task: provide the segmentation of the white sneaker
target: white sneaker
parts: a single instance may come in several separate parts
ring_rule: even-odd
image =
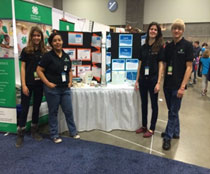
[[[62,139],[58,137],[56,138],[55,139],[54,137],[53,142],[57,144],[62,142]]]
[[[73,136],[74,139],[80,139],[80,135],[79,134],[75,134],[77,135]]]

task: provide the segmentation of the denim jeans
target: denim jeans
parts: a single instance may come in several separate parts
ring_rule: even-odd
[[[32,124],[38,124],[39,118],[39,111],[43,95],[43,85],[29,85],[27,86],[29,91],[29,96],[26,96],[22,91],[22,87],[21,90],[21,105],[22,109],[20,117],[18,122],[18,126],[23,127],[25,127],[27,119],[27,117],[30,105],[30,102],[32,94],[33,92],[33,105],[32,120]]]
[[[46,98],[48,104],[49,114],[49,124],[51,137],[52,139],[55,138],[59,137],[58,132],[58,118],[57,120],[58,113],[59,104],[61,107],[64,113],[69,131],[72,137],[73,136],[77,134],[77,132],[73,116],[72,102],[71,99],[71,92],[70,88],[66,87],[60,87],[50,88],[45,85],[44,86],[44,90]]]
[[[165,132],[165,135],[164,139],[166,140],[170,140],[175,134],[175,136],[179,136],[180,134],[180,125],[179,116],[179,112],[181,105],[182,98],[178,98],[177,95],[178,90],[173,90],[164,88],[164,92],[167,106],[168,110],[168,121]]]
[[[142,125],[143,127],[147,127],[147,123],[148,107],[148,92],[150,95],[152,110],[152,114],[151,121],[150,130],[154,131],[155,129],[158,116],[158,93],[154,93],[154,89],[157,82],[157,79],[144,79],[139,81],[139,89],[141,98],[142,112]]]

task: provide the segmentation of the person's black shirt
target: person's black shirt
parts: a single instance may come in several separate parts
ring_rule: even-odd
[[[173,41],[166,46],[165,51],[165,58],[164,62],[166,62],[165,77],[164,84],[164,88],[172,89],[174,90],[178,90],[180,87],[184,77],[186,69],[186,62],[192,62],[193,60],[193,48],[192,43],[191,43],[183,38],[179,41],[179,42],[175,44],[174,41]],[[172,75],[168,75],[168,66],[172,66]]]
[[[151,79],[156,78],[157,80],[158,76],[159,66],[159,61],[163,61],[164,57],[164,50],[163,46],[158,52],[156,51],[152,51],[152,45],[150,46],[147,44],[145,44],[141,47],[140,52],[140,56],[139,60],[143,63],[141,63],[140,74],[139,80],[146,79]],[[149,76],[145,75],[145,67],[148,66],[149,68]]]
[[[199,46],[197,47],[193,47],[193,54],[194,58],[195,58],[199,57],[201,49]]]
[[[26,63],[25,70],[25,77],[26,85],[42,85],[42,81],[39,79],[40,80],[35,79],[36,74],[36,70],[38,63],[41,59],[42,58],[42,54],[40,50],[37,50],[33,53],[26,53],[25,48],[24,48],[21,53],[20,58],[20,60]]]
[[[69,82],[69,72],[71,69],[71,61],[68,54],[66,54],[63,50],[62,52],[62,56],[60,59],[59,57],[53,50],[49,52],[45,54],[44,54],[42,59],[39,63],[39,66],[43,67],[45,69],[44,73],[46,77],[48,80],[49,81],[55,84],[56,84],[57,87],[67,87]],[[61,75],[64,71],[66,75],[66,81],[64,82],[62,82],[62,75]],[[66,65],[66,69],[65,67]]]

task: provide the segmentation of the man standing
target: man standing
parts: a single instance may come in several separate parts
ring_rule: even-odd
[[[172,37],[173,35],[173,41],[166,46],[165,51],[165,58],[164,65],[165,69],[164,90],[165,97],[168,110],[168,121],[167,126],[165,130],[161,135],[163,138],[163,144],[162,148],[165,150],[169,150],[171,147],[171,139],[174,138],[179,139],[180,134],[179,112],[181,105],[182,97],[183,97],[186,86],[192,71],[193,51],[193,47],[191,43],[183,38],[183,34],[185,29],[185,25],[182,19],[178,19],[174,21],[171,27]]]

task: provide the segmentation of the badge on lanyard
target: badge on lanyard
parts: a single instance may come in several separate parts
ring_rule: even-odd
[[[145,66],[145,74],[146,76],[149,75],[149,66]]]
[[[36,72],[34,72],[34,80],[40,80],[40,79]]]
[[[66,73],[64,72],[61,73],[62,81],[62,82],[66,82]]]
[[[168,70],[167,73],[168,75],[172,75],[173,66],[172,68],[172,66],[168,66]]]
[[[67,65],[64,65],[64,71],[67,71],[67,67],[68,69]]]

